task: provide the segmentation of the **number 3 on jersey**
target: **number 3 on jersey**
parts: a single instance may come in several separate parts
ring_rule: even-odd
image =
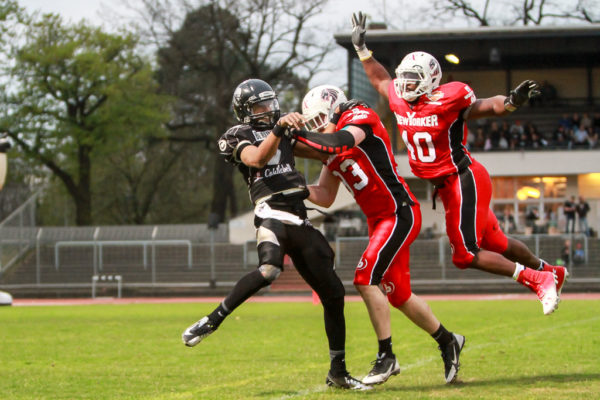
[[[409,143],[407,132],[405,129],[402,133],[402,138],[406,145],[412,159],[416,161],[417,157],[419,161],[427,163],[435,161],[436,157],[435,149],[433,143],[431,135],[427,132],[415,132],[412,137],[413,143]],[[415,156],[415,147],[418,153]]]
[[[346,159],[340,163],[340,170],[345,173],[350,166],[352,175],[359,179],[352,185],[356,191],[360,190],[367,186],[368,182],[368,177],[364,171],[360,167],[360,165],[351,159]],[[353,191],[348,182],[344,178],[338,171],[331,172],[340,179],[352,194]]]

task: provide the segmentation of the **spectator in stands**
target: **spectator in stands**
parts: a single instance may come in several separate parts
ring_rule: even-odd
[[[593,121],[592,126],[593,124],[593,130],[596,132],[600,131],[600,112],[595,112],[593,117]]]
[[[525,224],[528,229],[532,232],[530,233],[538,233],[536,227],[536,223],[540,218],[539,211],[537,207],[531,207],[525,217]]]
[[[482,150],[484,149],[485,141],[484,130],[482,126],[480,126],[476,128],[475,137],[472,149],[476,151],[478,150]]]
[[[491,140],[491,144],[492,148],[498,148],[501,134],[501,131],[497,121],[492,121],[489,131],[489,136]]]
[[[565,201],[563,211],[566,218],[566,233],[574,233],[575,229],[575,217],[576,209],[575,196],[571,196],[571,198]]]
[[[567,130],[573,127],[572,122],[572,121],[570,117],[569,117],[567,113],[563,113],[561,118],[559,120],[558,125],[564,127],[566,131]]]
[[[563,264],[561,265],[568,266],[569,264],[571,252],[571,241],[568,239],[566,239],[563,245],[560,258],[563,262]],[[557,259],[557,264],[559,264]]]
[[[600,134],[600,129],[596,129],[590,128],[588,130],[588,145],[590,149],[596,148],[598,145]]]
[[[589,114],[590,113],[583,113],[582,117],[581,118],[580,125],[586,128],[587,129],[591,128],[593,125],[593,121]]]
[[[514,122],[510,127],[509,134],[510,132],[511,136],[519,138],[525,131],[523,126],[520,120],[516,119]]]
[[[561,124],[557,128],[553,134],[553,145],[557,148],[571,148],[571,143],[569,133],[569,128],[567,128]]]
[[[494,147],[492,143],[491,135],[488,131],[485,135],[485,138],[483,150],[485,151],[489,151],[493,149]]]
[[[584,124],[580,124],[577,128],[575,128],[573,135],[573,146],[576,148],[585,148],[589,147],[589,137],[588,130],[582,125]]]
[[[585,200],[583,196],[579,196],[579,201],[575,206],[575,210],[577,214],[579,227],[579,231],[589,237],[589,227],[587,219],[587,215],[590,210],[590,206]]]
[[[528,132],[523,131],[518,138],[517,143],[517,148],[520,149],[529,149],[533,146],[532,145],[531,139]]]
[[[472,151],[474,148],[476,136],[475,135],[471,129],[468,129],[467,134],[467,147],[469,151]]]
[[[578,265],[581,264],[585,262],[585,252],[583,248],[582,242],[578,242],[575,244],[575,248],[573,252],[573,260],[574,264]]]
[[[580,115],[576,112],[572,114],[572,115],[570,118],[570,126],[573,130],[574,129],[580,125],[581,119]]]
[[[501,131],[498,143],[497,148],[501,150],[508,150],[510,146],[510,145],[509,141],[505,132]]]
[[[548,146],[548,142],[542,136],[541,137],[535,128],[531,133],[531,145],[533,149],[543,149],[547,147]]]
[[[501,226],[505,234],[510,234],[515,232],[516,230],[516,223],[510,206],[507,206],[504,210],[503,216],[500,220],[501,224]]]

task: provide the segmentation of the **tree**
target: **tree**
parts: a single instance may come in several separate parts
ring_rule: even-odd
[[[58,15],[47,14],[39,18],[35,16],[25,18],[21,30],[15,30],[7,56],[12,62],[5,65],[0,106],[0,127],[7,132],[26,158],[49,169],[62,183],[74,203],[76,225],[90,225],[93,221],[92,197],[93,165],[119,149],[137,145],[143,137],[160,136],[161,122],[167,119],[166,99],[156,94],[156,88],[149,65],[136,52],[138,39],[132,34],[109,34],[82,22],[74,26],[66,25]]]
[[[284,92],[290,90],[295,93],[293,108],[297,107],[301,95],[305,93],[309,79],[319,68],[332,43],[322,46],[307,31],[307,22],[322,9],[324,2],[315,0],[300,2],[285,0],[259,1],[244,1],[222,0],[202,1],[200,7],[192,8],[185,3],[166,0],[143,0],[144,8],[141,12],[145,25],[145,37],[152,38],[158,49],[159,79],[164,90],[179,99],[174,111],[175,117],[167,124],[171,131],[170,141],[205,143],[210,148],[213,170],[211,212],[217,221],[223,221],[227,212],[235,216],[238,211],[231,166],[220,157],[214,157],[216,140],[234,121],[230,106],[233,90],[242,80],[252,77],[262,79],[272,84],[280,94],[280,100],[285,99]],[[184,18],[179,19],[171,10],[185,10]]]
[[[516,0],[491,2],[490,0],[475,1],[467,0],[434,0],[434,9],[444,15],[461,16],[474,21],[480,26],[503,25],[539,25],[552,23],[567,22],[582,22],[595,23],[600,22],[599,4],[598,0],[562,0],[558,1],[546,0]]]

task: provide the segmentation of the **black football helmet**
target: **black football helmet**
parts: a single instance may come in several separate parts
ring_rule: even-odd
[[[247,124],[255,129],[260,130],[273,129],[280,116],[280,109],[277,97],[271,86],[267,83],[259,79],[248,79],[237,86],[233,94],[232,105],[236,118],[240,123]]]

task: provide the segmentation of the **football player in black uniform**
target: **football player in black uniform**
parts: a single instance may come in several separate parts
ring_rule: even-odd
[[[344,286],[334,271],[334,253],[323,235],[310,224],[303,200],[309,195],[304,177],[295,169],[294,143],[284,134],[289,127],[301,127],[301,119],[298,113],[293,113],[280,118],[280,108],[275,93],[269,84],[259,79],[249,79],[238,85],[233,96],[233,110],[240,124],[229,129],[218,141],[219,152],[226,160],[237,166],[248,185],[250,197],[255,207],[255,221],[259,267],[241,278],[227,296],[215,310],[185,330],[182,336],[185,346],[194,346],[217,329],[227,315],[262,288],[271,284],[282,272],[284,254],[290,256],[298,272],[319,296],[324,308],[325,328],[329,343],[331,365],[326,381],[329,386],[365,390],[370,388],[349,374],[345,365],[345,345]]]

